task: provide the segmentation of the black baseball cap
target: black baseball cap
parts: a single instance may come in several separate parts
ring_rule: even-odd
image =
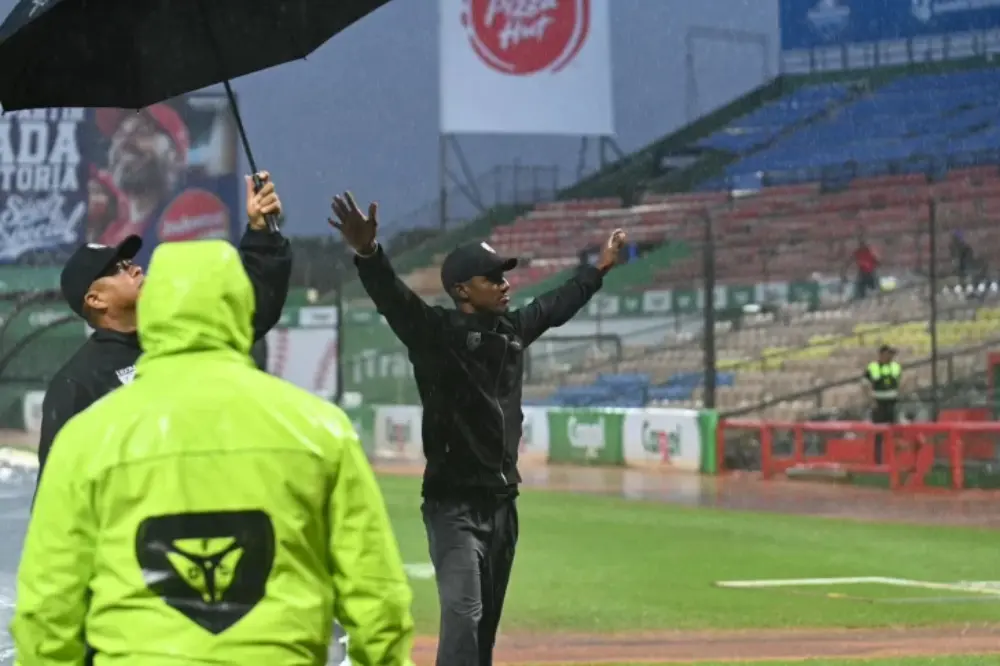
[[[118,261],[133,259],[142,246],[142,239],[136,235],[130,235],[116,246],[109,246],[93,243],[89,243],[77,249],[65,264],[60,277],[61,290],[68,305],[74,312],[82,317],[85,296],[94,282],[105,275]]]
[[[441,268],[441,278],[444,289],[448,292],[455,286],[478,276],[486,276],[511,270],[517,266],[518,260],[514,258],[500,256],[490,245],[485,242],[464,244],[456,248],[446,256]]]

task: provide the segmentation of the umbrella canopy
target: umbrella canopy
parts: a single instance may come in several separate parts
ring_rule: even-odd
[[[139,108],[223,82],[257,189],[261,187],[258,171],[229,79],[305,57],[332,37],[390,0],[20,0],[0,27],[0,105],[5,111],[54,107],[98,107]],[[277,231],[280,221],[276,214],[265,216],[270,230]]]
[[[5,110],[52,107],[106,107],[139,108],[233,78],[307,56],[333,36],[390,0],[20,0],[0,28],[0,102]]]

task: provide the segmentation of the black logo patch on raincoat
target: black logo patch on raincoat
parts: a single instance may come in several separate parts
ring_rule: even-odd
[[[263,598],[274,561],[275,539],[273,524],[269,516],[261,510],[166,515],[147,518],[141,523],[136,536],[136,555],[148,588],[170,606],[209,632],[219,634],[227,630],[250,612]]]

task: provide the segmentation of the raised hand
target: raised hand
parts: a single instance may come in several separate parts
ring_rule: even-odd
[[[340,232],[346,243],[359,254],[369,254],[375,251],[376,243],[378,205],[374,202],[370,203],[366,217],[359,208],[350,192],[346,192],[333,198],[332,207],[334,217],[329,219],[328,223]]]
[[[617,262],[621,250],[627,239],[627,235],[625,231],[619,228],[614,230],[602,248],[598,262],[597,267],[602,270],[606,271],[613,267]]]

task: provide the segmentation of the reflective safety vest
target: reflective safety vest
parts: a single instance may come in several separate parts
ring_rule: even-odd
[[[898,362],[894,361],[884,365],[874,361],[868,365],[867,369],[873,390],[873,395],[876,400],[894,400],[898,398],[900,380],[902,368]]]

